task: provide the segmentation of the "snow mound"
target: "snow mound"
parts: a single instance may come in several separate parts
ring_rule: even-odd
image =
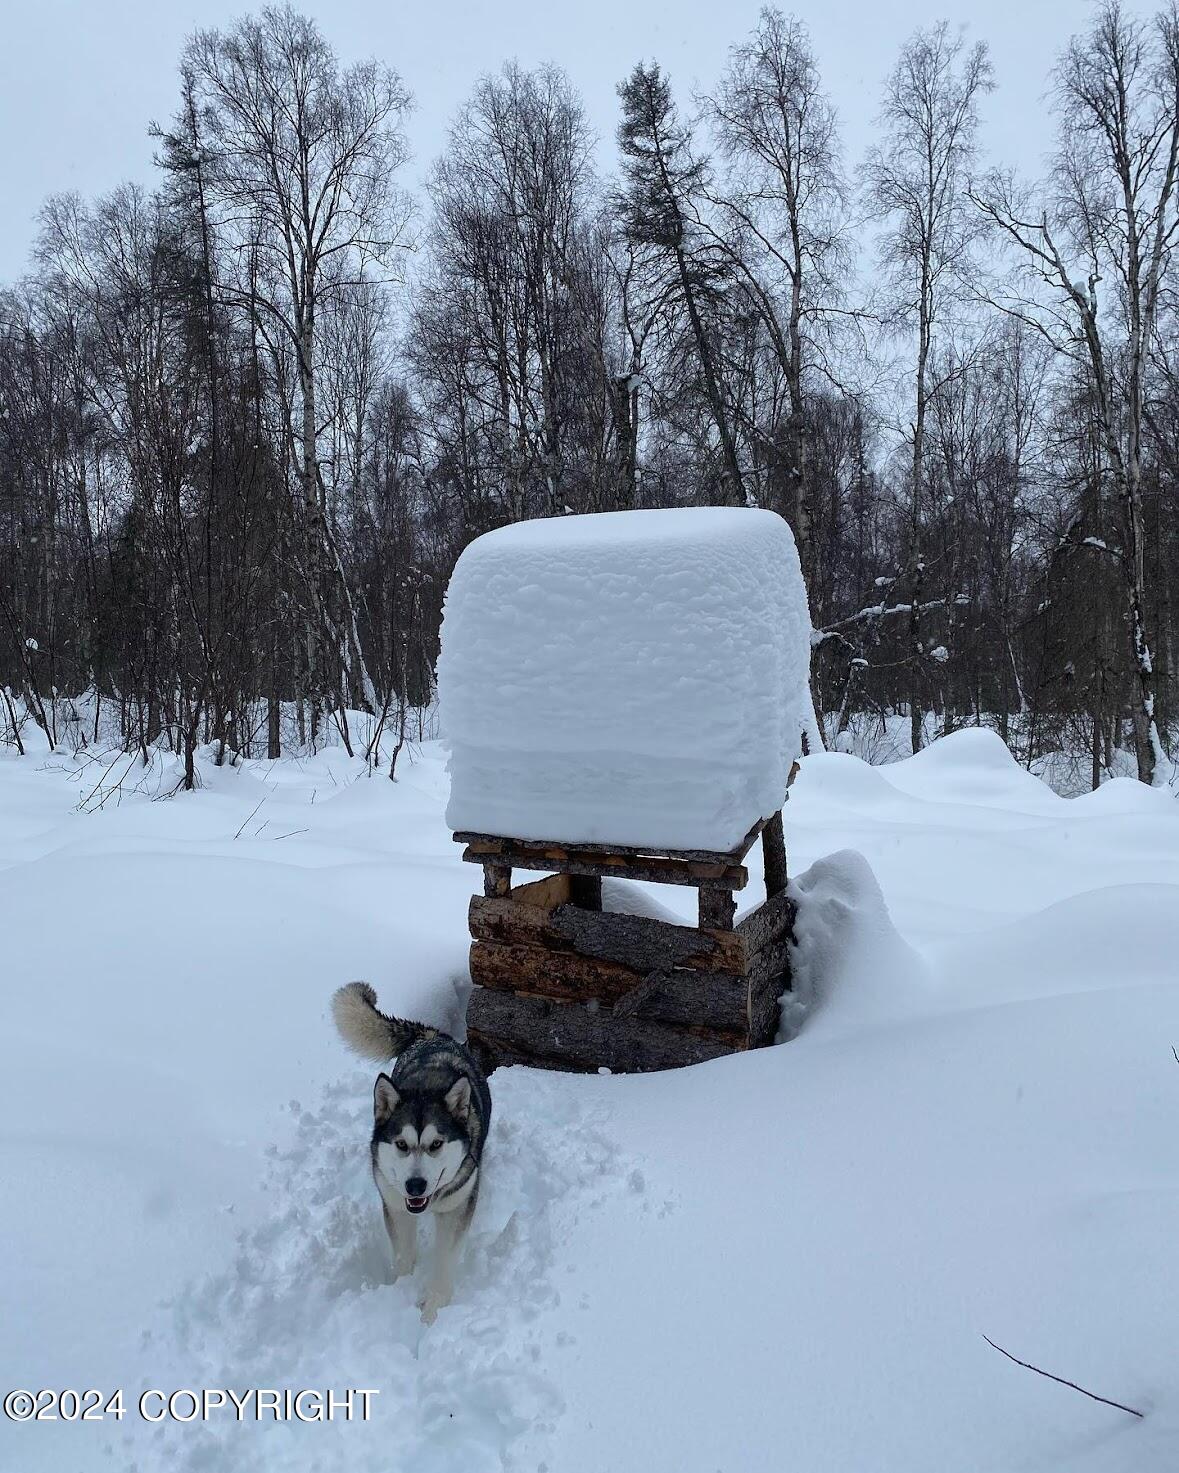
[[[847,849],[818,860],[790,884],[789,891],[797,906],[792,991],[782,1001],[782,1034],[790,1038],[813,1011],[819,1016],[806,1024],[808,1036],[891,1022],[913,1013],[928,996],[928,973],[924,962],[896,931],[876,877],[863,854]]]
[[[527,838],[729,850],[755,822],[780,808],[808,706],[810,615],[793,537],[784,519],[769,511],[740,508],[693,508],[542,519],[492,531],[471,544],[458,560],[446,597],[438,672],[441,724],[451,750],[450,827]]]
[[[986,727],[976,726],[964,728],[946,735],[931,743],[907,760],[917,763],[927,774],[935,769],[950,770],[960,777],[965,771],[1001,773],[1016,764],[1011,753],[997,733]]]
[[[880,770],[888,783],[911,795],[989,806],[1018,800],[1022,807],[1055,811],[1062,801],[1043,781],[1019,765],[997,733],[983,727],[971,727],[943,736],[915,754]]]
[[[896,793],[880,768],[871,766],[855,756],[839,752],[819,752],[808,756],[801,765],[799,775],[791,791],[793,808],[801,795],[807,802],[818,801],[855,812],[895,802]]]
[[[1165,813],[1175,816],[1175,794],[1167,788],[1148,786],[1134,777],[1116,776],[1104,782],[1097,788],[1079,793],[1073,801],[1082,807],[1114,815],[1154,814],[1161,815]]]
[[[935,954],[934,966],[946,980],[948,998],[970,1005],[992,1005],[1031,998],[1167,983],[1174,978],[1174,959],[1179,953],[1179,885],[1142,883],[1110,886],[1070,897],[969,941],[950,943]],[[964,986],[954,984],[960,978],[973,979]]]

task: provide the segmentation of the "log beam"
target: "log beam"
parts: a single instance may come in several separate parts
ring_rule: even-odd
[[[739,931],[701,930],[653,918],[614,912],[591,912],[561,903],[548,911],[521,892],[534,890],[532,886],[516,888],[506,899],[473,896],[469,908],[470,935],[477,940],[574,952],[584,956],[619,962],[638,972],[674,967],[743,972],[756,946],[750,947],[745,935]]]
[[[660,846],[636,846],[601,842],[575,843],[553,840],[517,839],[509,836],[489,835],[457,830],[452,836],[455,842],[495,851],[498,845],[498,852],[535,850],[548,853],[554,850],[571,855],[596,855],[604,853],[617,856],[640,858],[666,858],[726,865],[740,863],[762,831],[766,820],[758,820],[734,849],[727,851],[692,849],[676,849]]]
[[[748,884],[748,870],[744,865],[655,857],[634,857],[612,853],[580,851],[575,854],[556,845],[548,849],[488,847],[473,842],[463,851],[462,860],[482,865],[497,864],[508,868],[586,876],[609,876],[653,883],[664,883],[703,888],[742,889]]]
[[[644,1072],[682,1067],[732,1053],[732,1043],[659,1023],[586,1010],[582,1005],[557,1003],[546,998],[475,988],[468,1005],[468,1041],[486,1057],[491,1056],[498,1064],[519,1063],[591,1073],[603,1068],[616,1072]]]
[[[759,972],[755,979],[721,971],[662,970],[640,975],[614,964],[564,954],[523,956],[528,948],[506,947],[476,942],[471,949],[471,976],[478,987],[500,992],[518,992],[599,1008],[606,1015],[641,1018],[723,1034],[731,1046],[743,1046],[751,1027],[751,986],[756,990],[770,979]]]

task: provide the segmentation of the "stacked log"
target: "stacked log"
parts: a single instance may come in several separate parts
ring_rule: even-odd
[[[789,983],[793,904],[785,893],[785,859],[779,818],[751,831],[745,850],[760,832],[774,894],[735,925],[733,891],[748,882],[741,851],[727,855],[596,852],[581,846],[527,845],[511,840],[461,834],[468,846],[464,857],[485,866],[486,894],[473,896],[469,912],[473,990],[467,1012],[468,1041],[489,1068],[512,1063],[575,1071],[643,1072],[686,1065],[772,1042],[777,1029],[779,999]],[[700,890],[700,925],[695,928],[645,916],[602,911],[600,881],[602,873],[692,885]],[[550,878],[512,888],[509,877],[513,868],[551,868]]]

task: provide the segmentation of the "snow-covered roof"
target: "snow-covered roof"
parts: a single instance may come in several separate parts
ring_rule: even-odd
[[[451,797],[446,816],[451,828],[523,838],[727,850],[782,803],[807,704],[810,618],[794,540],[784,519],[768,511],[741,507],[635,511],[535,520],[492,531],[470,544],[458,561],[447,592],[438,675],[443,734],[450,743]]]

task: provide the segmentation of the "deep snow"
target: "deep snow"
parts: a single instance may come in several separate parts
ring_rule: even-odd
[[[463,550],[447,588],[437,674],[441,724],[450,741],[451,791],[447,815],[451,828],[523,838],[644,844],[727,851],[737,846],[753,822],[781,805],[804,725],[809,722],[810,616],[795,542],[785,519],[765,509],[696,507],[534,519],[489,531]]]
[[[0,1387],[184,1387],[379,1387],[369,1424],[189,1425],[0,1423],[3,1470],[408,1470],[693,1473],[1014,1473],[1018,1470],[1171,1473],[1179,1440],[1179,1131],[1179,985],[1179,812],[1173,799],[1125,781],[1067,801],[1018,768],[992,734],[967,730],[883,770],[838,753],[805,759],[785,816],[800,916],[799,985],[817,1004],[793,1042],[669,1075],[617,1078],[498,1072],[486,1188],[452,1306],[423,1330],[408,1286],[386,1284],[385,1242],[365,1157],[372,1070],[350,1063],[330,1029],[326,1000],[339,981],[366,975],[389,1006],[448,1025],[462,1014],[470,869],[445,830],[444,752],[428,743],[392,785],[334,750],[304,761],[201,769],[205,788],[167,801],[169,762],[95,813],[75,812],[97,773],[66,756],[0,754],[0,1324]],[[1017,1355],[1148,1413],[1141,1422],[1013,1366],[984,1343],[984,1332]],[[648,900],[685,916],[690,896],[665,888]]]

